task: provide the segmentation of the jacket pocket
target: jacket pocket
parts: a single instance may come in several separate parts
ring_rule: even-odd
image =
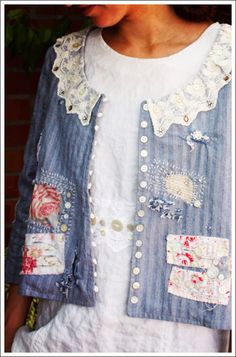
[[[216,237],[197,236],[177,235],[167,235],[167,263],[176,265],[172,267],[168,285],[168,292],[181,297],[203,302],[215,304],[227,305],[229,301],[231,280],[229,250],[229,240],[224,238]]]
[[[43,233],[37,233],[35,234],[26,234],[25,244],[24,248],[22,266],[21,274],[29,275],[30,274],[42,275],[49,274],[62,274],[64,271],[64,261],[65,239],[65,234]]]

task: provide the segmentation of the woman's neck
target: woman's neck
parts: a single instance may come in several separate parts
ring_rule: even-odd
[[[131,5],[132,9],[117,25],[103,29],[103,37],[106,43],[112,48],[118,52],[132,57],[149,58],[156,58],[170,55],[179,51],[196,40],[209,25],[210,23],[205,22],[197,23],[186,21],[177,16],[169,5]]]

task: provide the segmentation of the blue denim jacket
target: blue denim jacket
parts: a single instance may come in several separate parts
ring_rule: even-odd
[[[133,246],[130,267],[130,281],[127,299],[127,312],[128,316],[165,320],[200,325],[218,329],[230,329],[230,255],[231,217],[231,151],[230,147],[231,131],[231,52],[230,26],[223,24],[211,49],[197,76],[184,87],[161,99],[147,99],[140,104],[139,133],[137,140],[137,148],[139,155],[135,223],[137,228],[133,233]],[[19,182],[20,197],[16,209],[16,218],[13,224],[6,265],[6,282],[20,284],[20,294],[92,307],[96,302],[96,291],[94,287],[95,264],[91,248],[91,217],[93,213],[90,206],[90,160],[96,128],[96,119],[105,96],[89,87],[84,70],[84,53],[88,29],[59,38],[53,47],[48,50],[40,79],[28,142],[25,149],[24,166]]]

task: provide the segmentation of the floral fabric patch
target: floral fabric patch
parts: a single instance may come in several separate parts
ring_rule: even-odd
[[[167,263],[182,266],[196,267],[198,268],[207,269],[211,267],[215,263],[219,261],[224,257],[228,257],[229,253],[229,240],[222,238],[201,236],[179,235],[173,235],[169,234],[167,237]]]
[[[48,226],[52,225],[55,228],[58,224],[58,213],[60,212],[61,200],[61,196],[59,192],[55,188],[50,186],[46,184],[36,184],[34,187],[33,195],[29,213],[30,219],[37,221],[44,225]]]
[[[64,271],[64,253],[65,239],[64,234],[46,233],[38,233],[34,234],[26,234],[25,245],[23,254],[23,258],[21,274],[29,275],[30,274],[42,275],[49,274],[62,274]]]
[[[214,237],[187,235],[175,235],[169,234],[167,237],[167,263],[176,265],[172,269],[169,281],[168,292],[178,296],[204,302],[227,305],[229,300],[230,293],[231,271],[229,253],[229,240],[224,238]],[[188,270],[176,267],[181,266],[192,268],[199,268],[203,271]]]
[[[197,301],[215,304],[228,305],[229,301],[230,293],[230,278],[222,279],[218,278],[210,278],[206,272],[200,272],[187,270],[176,267],[173,267],[171,273],[168,286],[168,292],[177,296]]]

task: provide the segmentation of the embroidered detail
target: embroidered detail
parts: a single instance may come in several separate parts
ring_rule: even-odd
[[[194,148],[195,147],[194,142],[200,142],[205,144],[209,142],[210,139],[209,138],[207,135],[203,135],[201,132],[202,131],[195,130],[195,131],[186,137],[187,144],[190,146],[191,150],[191,152]]]
[[[156,160],[155,158],[149,167],[147,175],[148,177],[148,184],[147,189],[157,197],[159,198],[162,196],[168,195],[170,197],[176,199],[180,199],[190,205],[192,205],[197,208],[201,207],[205,185],[206,181],[204,176],[200,176],[192,172],[183,171],[179,168],[174,165]]]
[[[61,196],[54,187],[51,187],[46,184],[36,184],[34,187],[32,202],[31,204],[29,213],[30,219],[38,221],[42,224],[47,225],[47,226],[52,225],[55,229],[58,224],[58,214],[60,210],[61,200]]]
[[[44,233],[39,233],[35,234],[26,234],[25,244],[23,257],[22,268],[21,274],[34,274],[38,275],[55,274],[59,274],[63,273],[64,269],[64,251],[65,239],[64,234]]]
[[[56,282],[56,285],[60,292],[65,295],[66,299],[68,299],[69,291],[72,287],[73,279],[72,273],[70,273],[67,271],[66,270],[63,276],[60,281]]]
[[[158,197],[152,197],[149,201],[148,207],[155,211],[160,213],[160,217],[162,218],[166,218],[175,220],[180,221],[183,217],[182,212],[183,210],[179,208],[174,209],[171,209],[171,206],[175,205],[175,203],[171,201],[165,200],[167,199],[162,199]]]
[[[177,235],[168,234],[167,239],[167,264],[174,264],[180,266],[186,266],[200,268],[205,269],[209,269],[216,265],[217,269],[220,270],[217,264],[223,264],[223,257],[228,257],[229,253],[229,240],[224,238],[201,236]]]
[[[204,111],[208,111],[216,107],[219,90],[231,80],[231,26],[223,23],[220,28],[216,39],[211,49],[196,78],[182,89],[178,90],[173,94],[156,101],[151,99],[147,101],[147,105],[151,118],[156,136],[161,137],[164,135],[172,124],[178,124],[186,126],[189,126],[196,117],[199,112]]]
[[[70,114],[77,114],[83,126],[84,125],[88,125],[90,121],[92,111],[99,98],[101,95],[88,86],[84,68],[84,48],[87,35],[90,30],[91,29],[87,28],[81,31],[72,33],[63,37],[59,38],[54,46],[54,49],[56,53],[56,59],[55,59],[52,71],[59,80],[57,93],[61,98],[65,99],[66,111]]]
[[[170,279],[168,285],[168,293],[181,297],[189,299],[213,304],[228,305],[229,301],[230,293],[230,278],[228,277],[222,281],[218,278],[211,278],[204,272],[195,272],[175,267],[173,267],[171,272]]]
[[[27,233],[65,233],[70,229],[72,217],[74,209],[75,191],[75,185],[66,178],[60,175],[48,171],[44,169],[41,169],[33,183],[35,185],[34,189],[32,202],[30,207],[28,224],[27,229]]]

